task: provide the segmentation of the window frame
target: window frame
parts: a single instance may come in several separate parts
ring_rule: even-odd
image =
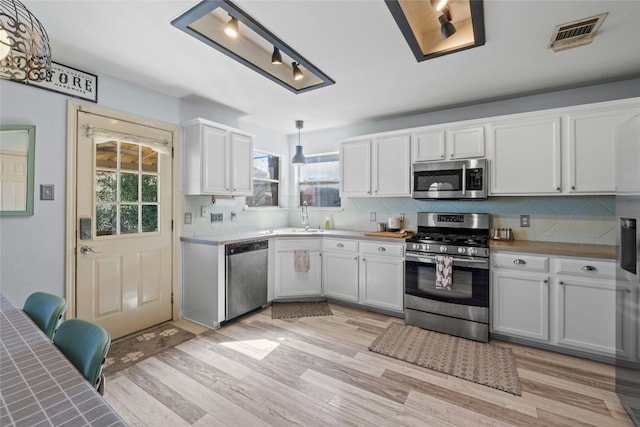
[[[300,188],[301,184],[310,183],[323,183],[338,184],[338,189],[340,186],[340,175],[339,171],[336,180],[321,180],[301,181],[301,176],[300,169],[306,165],[302,165],[296,168],[295,175],[295,187],[296,203],[298,208],[302,207],[301,202]],[[313,157],[334,156],[338,157],[338,165],[340,161],[340,151],[332,151],[328,152],[309,154],[304,155],[308,159]],[[316,210],[343,210],[342,203],[342,199],[339,195],[340,202],[340,206],[308,206],[309,209]]]
[[[284,156],[281,154],[272,152],[254,147],[252,151],[252,184],[255,184],[255,180],[256,181],[267,183],[276,183],[278,187],[278,198],[277,205],[261,206],[249,206],[247,205],[246,209],[258,209],[262,210],[271,209],[281,209],[282,207],[281,203],[282,197],[282,174],[283,160]],[[253,177],[253,162],[255,153],[263,154],[269,156],[278,158],[278,179],[266,178],[257,178]],[[247,198],[255,196],[247,196]]]

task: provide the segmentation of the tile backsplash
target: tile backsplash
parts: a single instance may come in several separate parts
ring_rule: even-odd
[[[405,214],[404,228],[415,229],[418,211],[439,212],[479,212],[492,214],[491,228],[504,227],[512,229],[516,240],[556,241],[574,243],[615,244],[615,198],[611,196],[559,196],[554,197],[492,197],[483,201],[424,201],[407,198],[343,198],[341,209],[329,209],[309,208],[309,220],[311,228],[324,227],[325,218],[329,218],[332,228],[337,229],[363,231],[374,231],[378,222],[386,222],[390,215]],[[243,197],[219,199],[212,205],[210,196],[185,196],[184,211],[192,213],[192,224],[181,226],[184,235],[208,235],[260,229],[302,226],[299,209],[294,197],[282,199],[282,208],[259,209],[255,208],[245,209]],[[530,228],[520,227],[520,217],[523,213],[530,216]],[[223,213],[223,221],[211,223],[210,213]],[[376,221],[370,221],[371,212],[375,213]],[[205,216],[200,216],[202,206],[205,206]],[[235,212],[235,222],[230,219]]]

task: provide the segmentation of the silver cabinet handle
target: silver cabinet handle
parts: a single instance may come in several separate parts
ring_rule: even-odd
[[[341,248],[345,246],[341,243],[338,243],[336,246],[339,248]]]
[[[526,261],[525,261],[521,259],[515,259],[514,258],[513,263],[517,265],[522,265],[526,264]]]
[[[378,250],[380,252],[385,252],[386,250],[387,249],[383,247],[379,247]]]
[[[92,248],[88,246],[82,246],[80,249],[81,254],[96,253],[101,253],[100,251],[96,251]]]
[[[586,265],[582,267],[581,270],[585,272],[593,271],[597,271],[597,268],[593,266],[589,265]]]

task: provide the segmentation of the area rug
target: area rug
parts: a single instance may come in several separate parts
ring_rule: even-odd
[[[103,366],[103,372],[106,377],[127,368],[145,359],[177,345],[194,337],[196,335],[169,323],[158,325],[112,343],[108,352],[107,357]]]
[[[521,396],[520,383],[511,349],[461,338],[426,330],[417,327],[393,323],[378,337],[369,345],[369,350],[430,369],[444,373],[516,395]]]
[[[325,316],[333,315],[331,309],[326,301],[312,301],[310,302],[273,302],[271,306],[272,312],[272,319],[298,318],[302,317]]]

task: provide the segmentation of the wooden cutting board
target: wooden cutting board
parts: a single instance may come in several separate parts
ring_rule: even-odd
[[[366,232],[364,236],[384,237],[389,238],[405,238],[413,234],[414,233],[409,231],[403,232],[397,232],[385,231],[383,232]]]

